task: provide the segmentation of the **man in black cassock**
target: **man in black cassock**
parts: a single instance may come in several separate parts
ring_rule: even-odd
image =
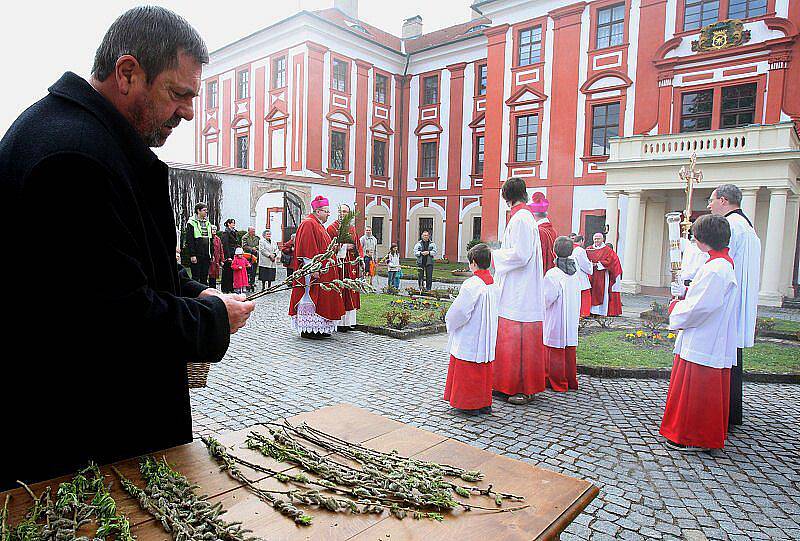
[[[240,296],[224,295],[191,279],[175,262],[176,231],[168,188],[168,168],[148,147],[161,146],[180,121],[193,119],[193,101],[199,89],[202,64],[209,60],[204,42],[186,21],[162,7],[140,7],[126,12],[111,26],[97,52],[89,81],[68,71],[49,90],[48,95],[23,112],[0,141],[0,195],[8,223],[23,224],[40,215],[69,217],[69,223],[91,223],[94,234],[87,242],[74,243],[70,234],[52,238],[47,251],[56,260],[69,262],[48,289],[32,293],[29,288],[6,288],[3,305],[8,316],[2,328],[3,361],[0,382],[3,459],[0,463],[0,491],[14,486],[17,479],[30,483],[73,472],[91,460],[106,463],[192,441],[192,429],[186,362],[220,360],[227,350],[230,334],[243,326],[254,305]],[[24,253],[30,249],[25,236],[11,236],[9,254]]]

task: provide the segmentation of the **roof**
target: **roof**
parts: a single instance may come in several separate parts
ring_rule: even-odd
[[[359,19],[354,19],[349,17],[340,10],[336,8],[326,8],[328,9],[319,10],[312,12],[316,15],[345,29],[361,33],[365,38],[393,49],[398,52],[402,52],[402,41],[399,37],[395,36]]]
[[[476,19],[431,32],[412,39],[405,40],[405,52],[410,54],[442,45],[483,33],[483,25],[491,25],[491,20],[485,17]],[[402,39],[388,32],[382,30],[359,19],[351,18],[337,8],[330,8],[312,12],[316,15],[345,29],[356,32],[360,32],[365,38],[400,52],[402,51]]]
[[[424,50],[436,47],[462,39],[476,35],[482,35],[484,29],[491,24],[491,20],[485,17],[481,17],[467,22],[455,25],[422,35],[417,38],[406,40],[406,52],[412,54]]]

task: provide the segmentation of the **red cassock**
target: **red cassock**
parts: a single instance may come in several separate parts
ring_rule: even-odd
[[[553,250],[555,241],[558,235],[552,224],[549,220],[538,224],[538,227],[542,251],[543,273],[546,273],[547,271],[555,266],[555,256]]]
[[[359,265],[356,261],[358,258],[363,256],[363,251],[354,226],[350,226],[349,233],[354,242],[354,247],[348,248],[346,259],[343,264],[339,260],[337,266],[339,278],[344,278],[355,279],[359,278]],[[360,309],[360,293],[354,290],[344,289],[342,294],[345,310],[347,311]],[[337,237],[340,222],[338,220],[326,228],[328,234],[332,239]]]
[[[621,315],[621,298],[618,292],[612,292],[612,288],[618,277],[621,277],[622,271],[620,261],[616,253],[607,245],[603,245],[600,249],[593,246],[586,248],[587,257],[593,263],[601,263],[604,268],[603,270],[595,269],[590,277],[591,287],[591,306],[598,306],[603,304],[606,293],[609,297],[608,316],[617,316]],[[608,290],[605,289],[605,284],[606,272],[608,277]]]
[[[555,391],[562,392],[578,389],[576,357],[576,346],[568,346],[564,348],[558,348],[546,346],[548,361],[547,377],[549,386]]]
[[[451,355],[445,387],[444,400],[448,401],[452,407],[465,410],[473,410],[483,408],[492,405],[493,363],[478,363],[461,360]]]
[[[326,271],[320,274],[319,279],[313,279],[309,294],[315,306],[317,315],[336,322],[344,315],[345,309],[341,294],[333,290],[327,291],[313,284],[319,282],[330,282],[338,278],[338,272],[336,266],[335,259],[331,259]],[[331,238],[324,227],[313,214],[309,214],[301,223],[296,233],[295,242],[295,255],[298,260],[298,266],[302,265],[300,258],[311,258],[326,251],[331,241]],[[296,307],[304,295],[305,285],[304,280],[294,282],[289,307],[289,316],[297,315]]]
[[[729,414],[730,378],[730,368],[719,369],[701,365],[684,360],[676,353],[674,361],[664,415],[659,433],[673,442],[683,445],[713,449],[724,447]]]
[[[520,322],[500,317],[498,321],[497,341],[495,358],[494,389],[507,395],[524,394],[529,395],[544,392],[546,385],[546,370],[547,364],[546,351],[543,341],[543,321],[527,322]]]

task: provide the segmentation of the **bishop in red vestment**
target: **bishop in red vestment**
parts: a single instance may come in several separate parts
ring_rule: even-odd
[[[350,226],[349,235],[353,242],[340,247],[339,254],[337,258],[337,268],[339,278],[358,279],[360,275],[361,263],[359,258],[363,257],[363,251],[354,226]],[[344,288],[341,293],[344,305],[345,313],[338,323],[338,331],[348,332],[356,324],[357,310],[360,309],[360,292]],[[327,232],[332,239],[338,235],[341,220],[351,211],[347,205],[341,205],[339,209],[339,218],[334,223],[327,227]]]
[[[528,206],[533,213],[538,229],[540,240],[542,254],[543,274],[555,266],[555,256],[553,250],[555,241],[558,235],[552,224],[547,216],[547,212],[549,207],[549,201],[542,192],[536,192],[531,196],[531,201]]]
[[[603,234],[597,233],[593,236],[594,244],[586,249],[586,254],[593,267],[593,272],[590,277],[591,287],[591,314],[606,316],[620,316],[622,313],[621,298],[615,287],[623,274],[619,258],[610,246],[604,243]]]
[[[294,282],[289,307],[289,314],[292,318],[293,328],[300,331],[302,336],[308,338],[326,337],[336,330],[336,323],[345,313],[342,296],[336,290],[325,290],[319,287],[318,283],[328,283],[339,278],[335,260],[331,257],[318,276],[310,276]],[[318,195],[312,202],[312,213],[303,219],[297,231],[295,239],[295,255],[299,265],[307,264],[313,257],[326,251],[332,240],[323,225],[330,213],[328,199]]]

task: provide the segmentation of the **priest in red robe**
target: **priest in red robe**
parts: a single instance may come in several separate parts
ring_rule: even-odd
[[[542,192],[536,192],[531,196],[531,201],[528,205],[535,218],[539,234],[542,254],[543,274],[555,266],[555,256],[553,250],[555,241],[558,235],[552,224],[547,216],[547,212],[549,207],[549,201]]]
[[[296,281],[293,287],[289,307],[289,314],[292,318],[293,329],[300,331],[302,337],[314,339],[328,337],[336,330],[337,323],[345,313],[344,304],[341,294],[334,290],[327,290],[320,288],[319,283],[329,283],[339,278],[335,258],[332,258],[324,263],[321,271]],[[326,251],[332,240],[324,226],[330,214],[329,201],[320,195],[311,202],[312,213],[303,219],[296,233],[295,242],[295,255],[300,266],[309,263],[313,257]]]
[[[593,237],[594,244],[586,249],[586,254],[593,267],[593,272],[590,277],[591,287],[591,314],[602,316],[620,316],[622,313],[621,298],[618,291],[622,274],[622,270],[619,258],[612,248],[604,242],[604,237],[602,233],[596,233]]]
[[[359,279],[362,262],[363,252],[354,224],[349,227],[351,243],[341,244],[337,256],[337,266],[339,278]],[[360,292],[349,289],[343,289],[341,293],[346,314],[337,322],[338,331],[343,332],[350,331],[356,325],[357,311],[360,307]],[[342,204],[339,208],[339,218],[327,228],[327,232],[332,239],[337,237],[341,221],[351,210],[348,205]]]

